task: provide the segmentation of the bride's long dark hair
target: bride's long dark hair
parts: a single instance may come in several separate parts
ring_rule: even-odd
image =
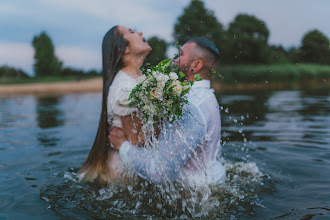
[[[124,63],[122,58],[128,43],[120,32],[118,26],[114,26],[106,33],[103,39],[102,46],[103,68],[103,85],[102,104],[102,108],[97,134],[93,146],[85,162],[79,172],[82,176],[82,180],[85,181],[92,182],[96,180],[103,183],[110,183],[109,169],[107,163],[108,151],[112,149],[109,147],[108,136],[109,129],[107,107],[107,99],[110,86],[117,72],[124,67]]]

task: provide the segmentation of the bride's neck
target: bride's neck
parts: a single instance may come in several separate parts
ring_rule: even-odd
[[[130,58],[126,60],[126,62],[124,61],[126,65],[125,66],[122,70],[123,71],[127,74],[136,79],[143,74],[140,69],[140,68],[143,64],[145,57],[130,57]]]

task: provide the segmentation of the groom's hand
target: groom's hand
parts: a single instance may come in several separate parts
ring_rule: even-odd
[[[121,128],[120,128],[115,127],[111,129],[109,135],[108,134],[108,138],[110,145],[115,149],[113,150],[119,151],[122,144],[127,140],[123,131]]]

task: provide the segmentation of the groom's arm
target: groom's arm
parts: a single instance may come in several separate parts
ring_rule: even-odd
[[[198,109],[191,105],[188,112],[182,116],[182,118],[171,125],[167,126],[167,128],[162,134],[161,138],[157,144],[158,148],[154,149],[139,148],[131,144],[127,141],[122,144],[119,151],[122,160],[131,167],[143,178],[158,182],[169,181],[173,181],[177,179],[184,165],[194,151],[205,135],[206,129],[206,124],[202,121],[203,118]]]

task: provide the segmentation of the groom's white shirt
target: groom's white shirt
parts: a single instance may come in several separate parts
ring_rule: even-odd
[[[180,119],[171,124],[166,125],[166,129],[163,129],[158,141],[157,148],[148,149],[144,148],[140,148],[131,144],[127,141],[122,144],[119,153],[123,162],[135,170],[139,176],[154,182],[177,181],[187,181],[191,184],[197,185],[210,184],[215,184],[223,180],[225,173],[225,169],[221,163],[217,158],[221,149],[220,140],[221,125],[220,120],[220,115],[218,103],[214,94],[214,90],[210,88],[210,80],[201,80],[194,83],[188,95],[188,110],[184,113]]]

